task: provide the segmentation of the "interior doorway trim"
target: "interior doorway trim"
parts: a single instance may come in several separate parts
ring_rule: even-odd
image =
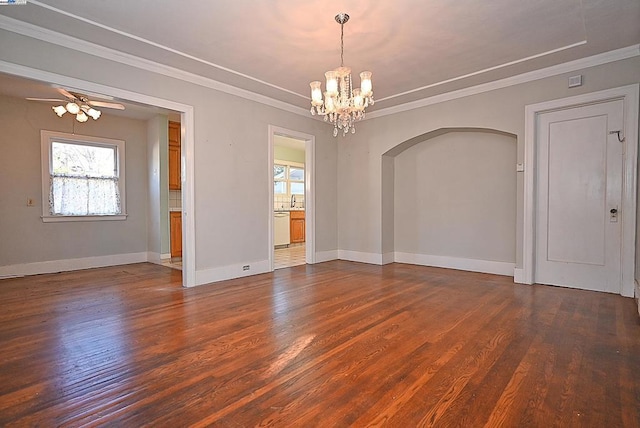
[[[182,278],[184,287],[190,287],[196,285],[195,271],[196,249],[195,245],[194,198],[194,113],[193,106],[105,85],[24,66],[0,60],[0,72],[72,88],[82,91],[100,93],[125,100],[132,101],[176,111],[181,113],[182,153],[182,168],[183,246],[183,261]]]
[[[535,196],[536,189],[535,174],[537,166],[535,155],[537,138],[536,131],[538,116],[548,112],[615,100],[622,100],[624,104],[624,126],[623,135],[626,140],[625,152],[623,160],[622,219],[621,295],[630,297],[634,295],[636,216],[638,133],[638,106],[640,85],[636,84],[575,96],[525,106],[525,144],[524,163],[525,167],[523,233],[523,275],[516,275],[518,282],[533,284],[535,280],[535,230],[537,207]]]
[[[270,271],[274,271],[274,236],[273,221],[274,199],[273,175],[274,153],[274,136],[278,135],[297,139],[305,141],[305,262],[308,264],[314,264],[316,259],[315,250],[315,136],[292,130],[272,125],[268,125],[268,174],[269,198],[267,210],[268,225],[268,254]]]

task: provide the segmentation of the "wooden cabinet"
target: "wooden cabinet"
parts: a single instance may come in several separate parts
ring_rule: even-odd
[[[172,211],[170,213],[170,243],[171,257],[182,257],[182,212]]]
[[[168,138],[168,153],[169,175],[169,190],[181,190],[181,134],[180,123],[169,121]]]
[[[305,211],[290,211],[290,243],[300,243],[305,242]]]

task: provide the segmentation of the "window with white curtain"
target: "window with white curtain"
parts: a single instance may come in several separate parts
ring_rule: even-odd
[[[122,220],[126,218],[125,203],[125,177],[124,172],[125,146],[124,141],[68,134],[42,130],[41,135],[42,163],[42,175],[43,221],[112,220]]]

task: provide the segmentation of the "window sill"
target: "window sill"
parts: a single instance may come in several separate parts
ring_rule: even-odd
[[[94,221],[109,221],[126,220],[128,214],[122,214],[118,215],[100,215],[78,216],[41,216],[43,223],[54,222],[71,222]]]

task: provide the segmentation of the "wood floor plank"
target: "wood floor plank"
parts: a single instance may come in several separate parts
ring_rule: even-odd
[[[634,301],[620,296],[554,287],[517,285],[508,277],[399,264],[380,266],[337,261],[282,270],[184,290],[179,271],[146,263],[38,276],[0,280],[0,426],[451,426],[611,426],[640,427],[640,324]]]

